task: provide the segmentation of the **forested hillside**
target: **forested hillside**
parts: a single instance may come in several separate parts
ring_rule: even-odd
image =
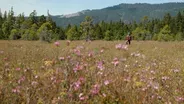
[[[94,23],[97,23],[103,20],[106,22],[108,22],[113,21],[113,22],[121,20],[126,23],[129,23],[134,21],[139,22],[143,16],[147,16],[151,19],[156,19],[154,18],[161,19],[162,19],[166,12],[171,14],[171,16],[175,16],[178,12],[179,11],[183,11],[184,9],[184,3],[172,3],[154,4],[138,3],[136,4],[121,4],[110,7],[105,8],[101,9],[91,10],[85,10],[77,13],[66,15],[64,15],[52,16],[53,20],[56,22],[58,26],[66,26],[69,24],[73,24],[78,25],[82,22],[85,17],[86,16],[90,16],[94,19]]]
[[[93,17],[89,16],[84,17],[80,25],[67,25],[66,27],[58,26],[56,24],[49,13],[49,11],[47,16],[41,15],[43,16],[37,16],[37,12],[35,10],[31,13],[30,13],[29,17],[25,17],[24,14],[20,14],[19,16],[15,16],[14,13],[13,8],[8,12],[0,13],[0,39],[10,39],[15,40],[19,39],[26,40],[41,40],[49,42],[56,40],[66,40],[64,39],[73,40],[79,40],[89,38],[89,39],[98,40],[120,40],[125,39],[126,34],[132,34],[135,40],[149,40],[168,41],[172,41],[176,40],[180,41],[184,39],[184,11],[180,10],[177,11],[176,16],[173,16],[169,13],[165,13],[161,14],[164,15],[162,19],[156,18],[154,19],[148,16],[143,16],[140,20],[140,22],[136,22],[136,20],[132,22],[126,23],[123,19],[121,20],[107,22],[103,20],[99,22],[95,23],[95,19]]]

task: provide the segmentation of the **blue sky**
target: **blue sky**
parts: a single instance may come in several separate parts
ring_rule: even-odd
[[[100,9],[105,7],[110,6],[116,5],[122,3],[149,3],[153,4],[158,3],[175,2],[184,2],[184,0],[0,0],[0,4],[1,12],[8,11],[9,11],[12,6],[13,6],[15,14],[16,15],[17,15],[24,12],[25,15],[29,15],[33,10],[36,10],[37,11],[37,15],[42,15],[42,14],[46,15],[48,9],[50,12],[50,14],[54,15],[58,15],[74,13],[82,10],[89,9]]]

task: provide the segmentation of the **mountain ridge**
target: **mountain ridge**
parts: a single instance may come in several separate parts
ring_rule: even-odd
[[[84,20],[85,16],[91,16],[93,19],[95,24],[101,21],[109,22],[112,21],[117,21],[121,20],[128,23],[134,21],[139,22],[144,16],[148,16],[150,19],[155,18],[161,19],[166,13],[170,13],[173,17],[174,16],[180,11],[184,11],[184,2],[170,2],[168,3],[155,4],[143,3],[133,3],[135,4],[122,3],[117,5],[101,8],[103,9],[94,9],[90,10],[90,9],[85,10],[70,14],[64,15],[60,15],[52,16],[52,18],[56,23],[58,26],[62,26],[66,27],[69,24],[74,25],[78,25]]]

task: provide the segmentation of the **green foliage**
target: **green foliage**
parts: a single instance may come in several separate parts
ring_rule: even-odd
[[[54,21],[56,18],[50,15],[48,10],[48,16],[40,15],[42,16],[37,16],[37,12],[35,10],[31,13],[30,13],[29,17],[25,17],[24,14],[19,14],[18,16],[14,16],[13,8],[7,13],[5,10],[4,14],[0,13],[0,39],[12,39],[35,40],[39,40],[50,42],[53,40],[62,40],[66,39],[73,40],[85,39],[98,40],[120,40],[125,39],[126,34],[131,33],[135,40],[148,40],[171,41],[175,40],[179,41],[183,40],[184,36],[184,12],[166,13],[161,13],[158,15],[163,15],[163,19],[157,18],[151,18],[153,17],[147,14],[143,16],[141,15],[135,18],[130,16],[130,14],[127,14],[132,21],[128,21],[124,18],[122,13],[118,14],[122,17],[119,19],[115,17],[117,16],[113,15],[111,20],[111,16],[105,16],[104,20],[97,22],[96,19],[98,18],[92,15],[87,16],[81,14],[84,20],[77,25],[74,24],[77,22],[70,21],[70,24],[67,24],[67,27],[63,28],[64,27],[58,27]],[[135,9],[131,9],[131,15],[134,13],[140,13]],[[140,22],[136,22],[138,18],[141,18]],[[140,4],[134,4],[138,6],[139,9]],[[146,7],[146,4],[141,5]],[[89,12],[88,10],[83,12]],[[75,17],[71,17],[75,20]],[[168,5],[173,5],[172,3]],[[108,10],[107,8],[103,10]],[[110,8],[113,9],[114,7]],[[113,20],[116,19],[116,21]]]
[[[42,25],[38,30],[37,35],[38,35],[40,40],[43,41],[52,42],[50,41],[54,38],[53,37],[52,24],[49,22],[47,22],[43,24]]]
[[[141,27],[137,27],[132,33],[135,40],[150,40],[152,38],[150,32],[145,29]]]
[[[174,40],[174,38],[171,33],[170,27],[167,25],[165,25],[163,29],[162,29],[158,35],[158,41],[169,41]]]
[[[184,3],[173,3],[155,4],[138,3],[134,4],[121,4],[110,7],[105,8],[96,10],[89,10],[83,11],[78,13],[81,15],[68,18],[67,19],[64,15],[61,19],[61,16],[52,16],[53,20],[57,23],[58,26],[61,26],[66,27],[69,23],[75,25],[80,25],[81,21],[86,17],[84,16],[89,16],[93,17],[94,21],[92,22],[97,23],[98,23],[102,21],[109,22],[111,21],[114,22],[121,20],[125,22],[126,23],[130,23],[133,21],[140,22],[144,16],[146,16],[150,19],[154,18],[161,19],[162,19],[167,12],[169,12],[171,16],[173,16],[177,15],[178,11],[181,10],[181,12],[184,8]]]
[[[184,37],[184,34],[181,32],[180,32],[176,34],[175,39],[177,41],[182,41],[184,39],[183,35]]]
[[[86,16],[84,21],[82,23],[81,21],[80,27],[82,28],[80,28],[83,34],[82,33],[83,37],[84,38],[91,38],[91,36],[93,32],[93,22],[92,17],[88,16]]]
[[[111,31],[109,30],[108,29],[105,33],[105,35],[104,39],[108,41],[113,40],[113,35]]]
[[[65,40],[67,37],[63,28],[59,28],[59,27],[55,30],[56,32],[54,33],[56,33],[54,37],[55,37],[55,40]]]
[[[19,33],[17,29],[13,29],[12,31],[11,29],[11,35],[10,33],[9,39],[14,40],[16,40],[20,38],[20,37]]]
[[[38,40],[39,38],[37,34],[37,30],[38,28],[36,24],[33,24],[30,29],[26,29],[25,33],[22,35],[22,39],[27,40]]]
[[[67,39],[70,40],[79,40],[80,37],[78,33],[77,28],[76,26],[72,26],[68,31],[66,34],[67,35]]]
[[[115,40],[122,40],[123,38],[123,34],[124,36],[123,30],[115,30],[113,35]]]

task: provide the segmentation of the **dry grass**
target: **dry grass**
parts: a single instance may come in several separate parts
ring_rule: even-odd
[[[113,41],[109,42],[105,41],[94,41],[90,42],[78,41],[71,42],[69,46],[67,46],[66,41],[59,41],[60,45],[58,47],[53,44],[49,44],[44,42],[34,41],[0,41],[0,104],[37,104],[35,103],[43,104],[54,104],[85,103],[90,104],[97,103],[114,104],[118,103],[125,104],[177,104],[184,103],[184,62],[184,42],[169,42],[139,41],[141,42],[133,41],[132,45],[128,46],[128,50],[119,50],[115,48],[115,45],[121,43],[126,43],[121,41]]]

